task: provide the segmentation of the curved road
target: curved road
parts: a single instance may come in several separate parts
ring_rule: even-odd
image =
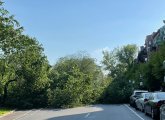
[[[42,109],[22,111],[16,111],[11,114],[8,115],[1,118],[0,119],[1,120],[153,120],[149,117],[144,115],[145,114],[132,108],[127,105],[90,105],[92,106],[81,107],[69,109]]]

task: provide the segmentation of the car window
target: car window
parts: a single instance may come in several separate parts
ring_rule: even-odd
[[[149,99],[150,94],[145,94],[145,99]]]
[[[136,91],[135,96],[139,97],[143,97],[142,96],[141,94],[144,92],[137,92]]]
[[[157,99],[165,99],[165,93],[158,93],[157,95]]]
[[[143,97],[142,93],[139,97],[139,98],[143,98]]]
[[[153,100],[154,98],[152,94],[149,95],[149,100]]]

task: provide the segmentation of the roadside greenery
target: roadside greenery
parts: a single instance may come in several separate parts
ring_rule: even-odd
[[[103,54],[104,55],[102,63],[103,63],[105,69],[109,71],[108,77],[112,78],[112,81],[107,88],[102,97],[102,103],[122,103],[129,102],[129,97],[134,89],[142,89],[150,91],[161,91],[159,90],[165,91],[165,85],[164,80],[165,70],[163,67],[163,62],[165,59],[165,53],[164,55],[165,48],[165,44],[162,44],[159,48],[159,50],[151,53],[149,57],[147,62],[141,63],[136,60],[137,50],[137,49],[136,45],[127,45],[120,48],[117,48],[110,52],[108,51],[104,51]],[[140,83],[144,83],[142,84],[140,86]]]
[[[9,109],[4,108],[0,108],[0,116],[4,115],[10,112],[12,111]]]
[[[26,35],[23,35],[23,27],[20,26],[18,22],[14,19],[14,17],[9,15],[8,11],[6,10],[2,7],[2,3],[0,3],[0,58],[0,85],[1,87],[0,92],[1,102],[1,106],[5,106],[6,105],[12,107],[28,108],[32,107],[45,106],[47,102],[46,96],[47,96],[46,92],[48,87],[49,87],[49,80],[47,76],[48,74],[49,69],[49,65],[46,57],[43,53],[43,49],[42,47],[35,38],[32,38]]]
[[[164,55],[165,48],[165,44],[162,44],[159,48],[159,50],[155,52],[153,52],[151,53],[149,58],[147,62],[146,63],[142,63],[136,64],[136,67],[132,68],[134,72],[128,71],[132,74],[135,74],[130,78],[135,80],[137,81],[141,81],[145,84],[141,87],[150,91],[157,91],[162,90],[164,91],[165,86],[164,81],[165,69],[163,67],[163,62],[165,59],[165,53]],[[140,77],[141,75],[141,79]]]
[[[51,85],[48,94],[49,101],[48,101],[50,106],[59,107],[70,107],[82,105],[95,103],[98,99],[108,83],[108,80],[105,79],[102,72],[100,67],[96,65],[95,60],[86,55],[79,55],[77,56],[73,56],[61,58],[53,67],[50,72],[49,77],[51,81]]]
[[[103,60],[102,62],[105,69],[106,70],[109,72],[108,77],[112,79],[112,81],[106,89],[103,95],[102,94],[101,102],[104,103],[124,103],[128,102],[128,101],[133,89],[131,84],[129,84],[129,78],[128,80],[129,74],[129,72],[135,64],[134,61],[136,57],[137,51],[137,46],[135,45],[127,45],[120,48],[116,48],[112,51],[103,51]]]

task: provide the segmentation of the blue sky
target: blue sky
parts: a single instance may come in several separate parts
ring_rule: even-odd
[[[125,0],[5,0],[5,8],[10,11],[10,13],[15,15],[15,17],[25,29],[25,33],[33,37],[36,37],[38,41],[42,44],[45,49],[45,53],[50,61],[50,64],[54,64],[59,58],[68,55],[73,54],[79,51],[85,51],[87,52],[100,61],[102,57],[101,50],[111,50],[116,47],[128,44],[136,44],[140,46],[144,44],[145,36],[155,31],[163,25],[162,19],[165,19],[165,0]]]

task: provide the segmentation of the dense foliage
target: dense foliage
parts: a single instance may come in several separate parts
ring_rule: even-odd
[[[52,68],[49,64],[46,57],[43,53],[43,48],[36,39],[23,34],[23,28],[19,24],[14,18],[14,16],[10,16],[8,11],[4,9],[0,1],[0,98],[1,106],[5,106],[23,108],[28,108],[49,106],[54,107],[72,107],[81,105],[94,103],[97,102],[101,94],[108,83],[108,80],[105,79],[100,66],[96,65],[95,60],[86,55],[78,55],[69,57],[61,58]]]
[[[131,75],[132,74],[134,75],[130,78],[135,80],[137,80],[135,81],[139,80],[143,82],[144,83],[142,87],[143,88],[148,90],[151,91],[165,90],[164,77],[165,74],[164,73],[163,62],[165,59],[165,53],[164,55],[165,48],[165,44],[162,44],[159,48],[159,50],[151,53],[147,62],[145,63],[139,63],[135,65],[137,66],[133,68],[132,67],[133,71],[129,71]],[[141,76],[141,78],[138,77]]]
[[[103,91],[107,84],[108,80],[105,80],[102,72],[99,66],[96,65],[93,59],[85,55],[81,56],[69,57],[61,58],[53,67],[51,71],[49,76],[52,81],[50,90],[49,95],[49,103],[51,106],[60,107],[71,107],[86,104],[91,104],[97,102],[99,97]]]
[[[14,18],[14,17],[9,15],[8,11],[6,10],[2,7],[0,7],[0,83],[1,87],[0,91],[1,97],[3,96],[2,100],[1,98],[2,105],[8,104],[7,105],[15,107],[15,106],[22,107],[36,107],[41,105],[45,105],[46,101],[46,89],[49,85],[49,80],[47,76],[48,71],[49,67],[48,62],[44,54],[43,53],[43,49],[36,39],[22,34],[23,29],[19,24]]]
[[[132,85],[129,83],[129,79],[127,77],[128,72],[132,67],[134,65],[134,61],[137,53],[137,46],[135,45],[127,45],[120,48],[116,48],[112,51],[111,52],[107,51],[103,51],[103,60],[102,62],[104,66],[105,70],[109,71],[108,77],[111,78],[112,78],[112,82],[111,82],[102,96],[102,101],[100,102],[107,103],[123,103],[128,102],[130,96],[133,89]]]

